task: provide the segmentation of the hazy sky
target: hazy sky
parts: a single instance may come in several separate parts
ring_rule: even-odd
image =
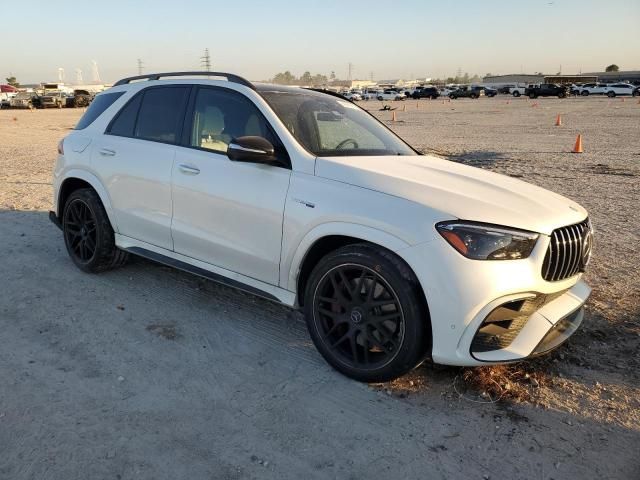
[[[354,77],[380,79],[454,75],[459,68],[471,74],[535,72],[555,73],[561,68],[565,74],[602,70],[608,64],[615,63],[625,70],[640,69],[640,0],[472,1],[385,0],[337,1],[170,0],[48,1],[30,0],[28,6],[4,20],[0,32],[0,64],[2,80],[11,73],[23,83],[56,80],[59,66],[65,69],[67,82],[75,81],[75,69],[81,68],[85,81],[91,80],[91,60],[96,60],[103,81],[114,81],[123,76],[137,73],[137,59],[144,61],[144,72],[199,69],[204,48],[210,49],[214,69],[238,73],[254,80],[267,79],[287,69],[298,76],[307,70],[328,75],[333,70],[339,78],[346,78],[349,61],[354,65]]]

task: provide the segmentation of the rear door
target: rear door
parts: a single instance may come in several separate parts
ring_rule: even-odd
[[[106,133],[98,138],[92,156],[92,164],[99,173],[109,193],[117,222],[119,233],[169,250],[173,249],[170,226],[172,213],[171,178],[176,146],[181,137],[184,115],[191,86],[168,85],[148,88],[140,92],[124,106],[107,128]]]
[[[176,252],[273,285],[278,285],[284,208],[291,172],[289,160],[286,151],[257,107],[244,95],[226,88],[201,86],[196,90],[185,125],[187,129],[182,147],[178,147],[173,172],[173,212],[172,233]],[[260,136],[270,141],[282,162],[279,166],[231,161],[226,154],[230,140],[241,136]]]

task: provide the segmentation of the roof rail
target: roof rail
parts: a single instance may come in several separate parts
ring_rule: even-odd
[[[244,78],[237,75],[223,72],[195,71],[190,71],[186,72],[175,72],[157,73],[141,75],[124,78],[116,82],[113,86],[125,85],[137,80],[158,80],[164,77],[195,76],[224,77],[230,82],[241,84],[255,90],[255,86],[250,82]]]

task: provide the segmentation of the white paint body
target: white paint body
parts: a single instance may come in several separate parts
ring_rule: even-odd
[[[355,237],[393,251],[413,269],[426,296],[430,314],[434,362],[469,366],[528,357],[553,325],[585,302],[590,291],[579,275],[557,282],[546,282],[540,273],[552,230],[583,221],[588,213],[573,201],[519,180],[429,156],[355,157],[315,158],[296,141],[258,92],[237,83],[215,80],[156,80],[114,87],[106,92],[126,92],[87,128],[70,133],[64,140],[64,155],[59,155],[54,171],[54,211],[61,213],[58,197],[62,183],[69,178],[79,178],[91,184],[102,200],[121,248],[142,248],[206,270],[270,294],[289,306],[296,306],[298,274],[309,249],[321,238],[334,234]],[[132,96],[145,87],[168,84],[209,84],[241,92],[257,106],[279,137],[291,158],[291,168],[235,162],[220,154],[143,140],[104,135],[108,122]],[[480,261],[464,258],[436,232],[435,223],[457,219],[472,220],[539,232],[540,238],[529,258],[509,261]],[[481,321],[495,306],[510,299],[525,297],[533,292],[546,294],[567,290],[536,313],[509,348],[475,358],[470,355],[470,343]],[[188,175],[179,167],[184,164],[199,168],[199,175]]]

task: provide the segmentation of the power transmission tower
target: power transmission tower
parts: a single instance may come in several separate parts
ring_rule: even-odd
[[[76,68],[75,70],[76,74],[76,84],[81,85],[83,84],[83,73],[81,69],[80,68]]]
[[[138,57],[137,62],[138,75],[142,75],[143,67],[143,63],[141,59],[139,58]]]
[[[207,47],[204,52],[204,56],[200,57],[201,62],[201,66],[206,70],[204,71],[211,71],[211,62],[210,57],[209,50]]]
[[[96,84],[102,83],[101,82],[101,81],[97,63],[95,60],[92,60],[92,82]]]

